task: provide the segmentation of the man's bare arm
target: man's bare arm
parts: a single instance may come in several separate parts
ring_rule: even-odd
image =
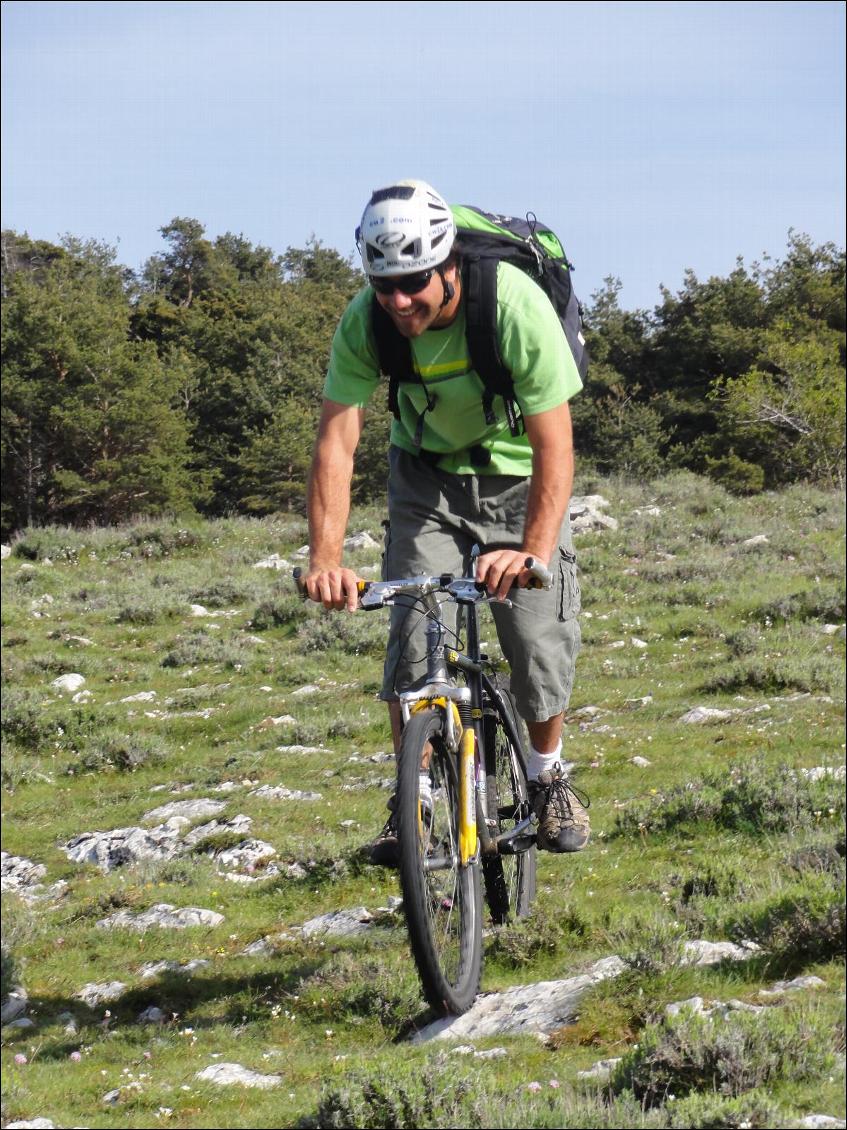
[[[323,603],[325,607],[352,610],[356,608],[358,578],[354,571],[342,567],[343,546],[350,506],[350,492],[355,453],[361,434],[364,416],[364,409],[327,400],[323,404],[308,486],[308,503],[310,566],[304,581],[310,598]]]
[[[557,548],[560,530],[571,495],[574,470],[571,417],[568,404],[564,403],[548,411],[525,417],[524,422],[532,450],[532,473],[522,547],[518,550],[501,550],[486,554],[478,560],[477,575],[499,599],[505,599],[512,584],[526,585],[530,575],[523,565],[527,556],[534,556],[549,565]]]

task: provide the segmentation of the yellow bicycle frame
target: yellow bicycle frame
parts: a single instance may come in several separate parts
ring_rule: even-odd
[[[453,731],[458,737],[459,769],[459,806],[458,821],[460,862],[465,867],[477,854],[477,836],[475,784],[475,733],[472,726],[462,727],[457,705],[442,695],[434,698],[422,699],[412,705],[410,713],[416,713],[422,710],[436,708],[449,713]]]

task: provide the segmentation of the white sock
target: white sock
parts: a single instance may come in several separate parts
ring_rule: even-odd
[[[530,755],[527,770],[527,777],[529,781],[536,781],[542,772],[551,771],[561,758],[562,744],[561,739],[554,751],[547,753],[541,753],[530,744]]]
[[[419,797],[422,802],[427,803],[431,806],[432,799],[431,782],[428,772],[421,772],[419,776]]]

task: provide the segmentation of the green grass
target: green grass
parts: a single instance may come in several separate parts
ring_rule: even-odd
[[[607,954],[620,953],[628,969],[588,993],[578,1018],[543,1045],[527,1037],[477,1041],[477,1047],[506,1046],[508,1059],[456,1058],[441,1045],[409,1045],[409,1032],[429,1019],[410,960],[402,919],[390,914],[359,938],[301,939],[292,929],[321,913],[360,906],[376,911],[400,892],[395,875],[364,866],[362,849],[384,821],[392,764],[366,759],[391,747],[386,715],[378,701],[384,617],[331,615],[296,599],[286,573],[252,568],[271,552],[294,558],[307,533],[301,519],[146,522],[109,529],[24,531],[3,566],[3,736],[4,850],[46,865],[45,886],[64,880],[65,894],[31,905],[4,895],[3,986],[25,985],[35,1028],[3,1030],[4,1120],[48,1116],[60,1125],[121,1126],[783,1126],[808,1112],[843,1116],[843,1057],[844,807],[839,781],[807,782],[799,769],[843,766],[844,638],[823,628],[844,621],[844,497],[801,487],[741,501],[707,481],[682,473],[644,486],[597,479],[578,488],[606,495],[620,528],[577,537],[584,605],[583,646],[564,744],[578,784],[590,793],[593,836],[589,850],[568,859],[540,855],[535,917],[492,932],[485,940],[484,991],[576,974]],[[79,832],[133,826],[158,805],[194,796],[226,801],[220,820],[249,815],[251,837],[273,844],[283,874],[244,885],[220,876],[209,853],[234,843],[228,831],[173,860],[126,865],[109,874],[70,862],[59,846]],[[809,998],[787,997],[770,1008],[767,1026],[735,1038],[729,1086],[707,1081],[714,1034],[666,1024],[665,1005],[692,997],[753,1002],[774,979],[812,972],[826,983]],[[95,924],[120,909],[140,911],[160,902],[213,909],[225,917],[218,927],[178,931],[105,931]],[[763,951],[747,963],[694,968],[679,961],[685,940],[758,940]],[[194,1079],[209,1064],[232,1061],[284,1079],[268,1092],[215,1087]],[[610,1056],[625,1058],[613,1089],[579,1080],[577,1073]],[[124,983],[116,1000],[90,1010],[74,996],[87,982]],[[696,726],[678,720],[698,704],[733,712],[725,722]],[[206,961],[192,976],[171,972],[144,980],[144,963]],[[252,795],[261,785],[321,793],[321,800],[299,802]],[[67,672],[86,678],[80,702],[49,685]],[[380,538],[380,510],[356,511],[350,525]],[[660,1098],[672,1062],[686,1065],[674,1099]],[[272,937],[268,956],[242,957],[247,944]],[[166,1015],[161,1024],[142,1024],[137,1017],[153,1003]],[[377,564],[377,550],[353,558],[359,568]],[[284,752],[293,744],[322,747],[319,753]],[[103,1106],[102,1095],[117,1087],[117,1107]]]

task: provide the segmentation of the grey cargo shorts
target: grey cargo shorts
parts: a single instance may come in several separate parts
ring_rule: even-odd
[[[390,447],[388,511],[382,579],[397,579],[420,575],[463,574],[473,545],[478,544],[483,552],[498,548],[521,548],[530,480],[521,477],[461,475],[446,473],[396,447]],[[544,721],[567,709],[581,637],[577,615],[580,610],[580,595],[569,522],[567,514],[560,535],[557,559],[550,563],[555,585],[549,590],[516,590],[511,597],[513,608],[493,601],[491,606],[501,648],[511,668],[511,686],[521,716],[528,721]],[[381,698],[390,702],[426,672],[425,619],[412,605],[393,606]],[[447,604],[444,613],[455,611],[455,605]]]

